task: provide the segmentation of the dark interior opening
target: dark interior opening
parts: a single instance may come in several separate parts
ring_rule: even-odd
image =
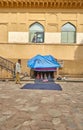
[[[31,77],[36,79],[37,78],[41,78],[39,79],[43,78],[43,80],[46,76],[46,78],[50,78],[53,79],[54,77],[54,71],[40,71],[42,72],[38,71],[31,70],[31,74],[30,75]]]

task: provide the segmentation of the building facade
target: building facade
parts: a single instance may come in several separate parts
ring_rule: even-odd
[[[63,61],[63,66],[60,70],[60,74],[62,75],[66,75],[75,76],[75,75],[80,76],[78,75],[83,76],[83,66],[82,68],[83,60],[83,1],[81,0],[0,0],[0,56],[1,56],[8,59],[13,61],[15,63],[18,58],[22,59],[22,66],[23,72],[28,72],[28,74],[30,70],[27,66],[27,60],[38,54],[45,55],[52,55],[57,59]]]

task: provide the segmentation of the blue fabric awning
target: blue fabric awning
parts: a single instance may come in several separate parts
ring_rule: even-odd
[[[53,68],[57,68],[62,67],[60,65],[54,57],[50,55],[43,56],[41,55],[36,55],[36,56],[32,58],[29,60],[28,59],[27,66],[30,67],[32,69],[36,69],[41,68],[39,69],[44,68],[50,68],[48,69]]]

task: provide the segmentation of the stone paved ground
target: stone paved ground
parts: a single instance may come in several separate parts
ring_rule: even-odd
[[[0,81],[0,130],[83,130],[83,82],[59,82],[59,83],[62,87],[63,90],[62,91],[52,90],[30,90],[20,89],[23,85],[24,84],[29,82],[27,81],[21,81],[23,82],[22,85],[15,84],[14,81],[8,81],[4,82]]]

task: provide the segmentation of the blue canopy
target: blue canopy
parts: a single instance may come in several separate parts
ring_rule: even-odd
[[[32,69],[38,69],[36,68],[40,69],[45,68],[50,68],[48,69],[53,68],[57,68],[62,67],[60,65],[54,57],[50,55],[43,56],[41,55],[36,55],[36,56],[32,58],[29,60],[28,59],[27,66],[30,67]]]

